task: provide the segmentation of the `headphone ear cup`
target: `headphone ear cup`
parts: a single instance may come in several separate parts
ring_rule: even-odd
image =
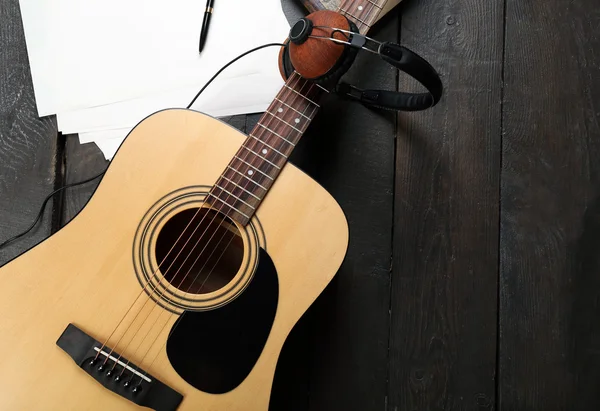
[[[316,78],[306,78],[326,88],[333,87],[339,82],[341,78],[350,68],[354,62],[358,53],[359,49],[353,47],[345,46],[344,51],[341,56],[330,70],[323,75]],[[291,60],[289,45],[291,40],[287,39],[285,40],[286,47],[281,49],[280,56],[280,61],[279,66],[280,72],[284,80],[287,80],[291,74],[296,70]],[[359,29],[352,21],[347,19],[351,32],[359,33]]]
[[[286,39],[285,44],[287,46],[282,48],[280,54],[279,70],[284,80],[287,80],[295,70],[295,69],[291,61],[289,49],[289,39]]]

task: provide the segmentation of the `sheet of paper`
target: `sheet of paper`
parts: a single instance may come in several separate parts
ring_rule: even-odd
[[[108,139],[95,142],[103,153],[106,159],[110,160],[114,157],[123,140],[119,138],[115,139]]]
[[[57,117],[59,130],[65,134],[80,133],[110,129],[132,127],[148,115],[165,108],[186,107],[193,97],[198,91],[199,87],[189,87],[148,97],[65,113],[59,113]],[[277,70],[277,61],[273,59],[271,66],[275,68],[274,72],[266,72],[215,81],[200,96],[192,108],[216,117],[220,117],[248,113],[265,111],[277,93],[283,85],[283,81]],[[99,139],[103,138],[102,133],[95,133]]]
[[[260,4],[246,0],[229,0],[216,3],[206,48],[198,55],[198,43],[205,2],[197,0],[180,0],[172,2],[159,0],[20,0],[21,9],[39,116],[65,112],[124,101],[183,87],[202,84],[225,63],[244,51],[267,42],[281,42],[286,38],[289,27],[281,8],[280,0],[261,0]],[[257,74],[257,67],[265,67],[265,54],[257,53],[244,59],[229,69],[229,76]],[[265,51],[276,57],[277,49]]]
[[[116,140],[123,141],[124,139],[133,128],[133,127],[128,127],[113,129],[109,129],[97,131],[92,131],[81,133],[79,133],[79,140],[81,144],[91,143],[95,142],[97,143],[111,140],[116,141]]]
[[[111,159],[120,144],[134,126],[145,117],[164,108],[185,106],[177,103],[181,100],[183,93],[189,101],[190,90],[186,90],[158,96],[153,99],[146,99],[134,100],[77,112],[75,116],[63,115],[58,116],[60,130],[65,134],[79,133],[80,143],[87,143],[96,142],[107,159]],[[265,111],[280,88],[283,80],[276,83],[259,75],[229,79],[223,88],[207,89],[196,102],[192,108],[216,117],[226,116],[238,114]],[[237,105],[232,107],[230,102],[224,101],[220,96],[236,96]],[[259,104],[254,93],[257,86],[261,89],[263,102]]]

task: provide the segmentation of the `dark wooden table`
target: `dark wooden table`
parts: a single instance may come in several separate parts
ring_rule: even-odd
[[[292,332],[278,366],[272,401],[272,410],[414,411],[427,410],[600,410],[600,152],[600,17],[596,0],[565,1],[557,0],[503,0],[473,1],[408,0],[374,29],[375,38],[398,41],[424,55],[442,74],[446,90],[443,101],[431,111],[394,116],[330,98],[293,157],[294,162],[325,186],[338,200],[348,216],[351,234],[348,256],[336,279]],[[34,219],[43,198],[55,188],[93,175],[108,165],[94,145],[79,145],[76,136],[58,136],[55,118],[37,118],[17,0],[0,0],[0,242],[24,229]],[[40,226],[29,236],[0,252],[0,265],[59,229],[85,204],[94,188],[94,183],[68,191],[51,203]],[[406,89],[415,85],[368,55],[360,57],[349,77],[362,86]],[[228,119],[238,127],[247,131],[257,119],[256,115]]]

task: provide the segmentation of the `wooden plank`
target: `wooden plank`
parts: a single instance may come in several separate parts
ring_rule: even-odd
[[[506,48],[503,147],[502,198],[500,355],[499,360],[499,409],[512,410],[600,410],[600,277],[600,203],[599,199],[600,171],[598,160],[600,153],[600,45],[598,3],[593,0],[562,2],[506,0]]]
[[[446,93],[438,106],[423,113],[401,113],[397,143],[394,244],[391,316],[389,398],[388,410],[492,410],[495,405],[496,341],[499,216],[499,186],[501,134],[501,86],[503,29],[503,0],[485,2],[429,1],[407,2],[403,11],[401,43],[427,58],[441,73]],[[416,89],[414,83],[401,76],[400,89]]]
[[[65,162],[66,166],[65,179],[65,184],[70,184],[79,182],[95,176],[107,168],[108,164],[99,148],[95,144],[91,143],[81,145],[77,135],[69,135],[64,136],[65,142]],[[78,186],[67,189],[63,197],[62,215],[61,224],[63,225],[69,222],[83,207],[90,199],[100,180],[100,179]]]
[[[292,155],[292,161],[323,185],[338,201],[346,214],[350,228],[350,243],[346,259],[337,276],[308,313],[308,339],[297,355],[309,355],[304,365],[308,370],[310,377],[308,398],[310,410],[386,410],[387,367],[389,324],[389,296],[391,253],[395,117],[393,113],[370,110],[356,103],[330,96],[323,102],[321,111]],[[357,86],[367,88],[396,89],[396,71],[385,63],[365,53],[360,55],[346,79]],[[398,34],[398,19],[389,19],[370,35],[378,39],[396,41]],[[299,372],[306,373],[306,368],[300,368]]]
[[[53,190],[55,183],[55,170],[61,166],[56,160],[57,146],[57,130],[55,118],[38,118],[36,109],[18,0],[4,0],[0,9],[0,89],[0,243],[26,229],[35,219],[44,198]],[[52,212],[54,203],[50,201],[42,222],[31,233],[0,251],[0,266],[42,240],[51,233],[52,225]]]

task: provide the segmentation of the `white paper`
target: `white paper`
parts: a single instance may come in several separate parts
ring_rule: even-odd
[[[134,127],[127,127],[125,128],[112,129],[108,129],[97,131],[91,131],[87,132],[79,133],[79,140],[81,144],[96,142],[96,143],[110,140],[122,142],[129,133]]]
[[[21,9],[39,116],[66,112],[138,98],[188,86],[202,85],[222,66],[234,57],[251,48],[269,42],[281,42],[286,38],[289,27],[282,11],[280,0],[261,0],[260,4],[246,0],[224,0],[216,3],[206,46],[200,55],[197,50],[205,3],[201,0],[85,0],[20,0]],[[278,50],[274,48],[246,57],[228,69],[228,76],[232,77],[262,73],[267,61],[274,68],[270,73],[277,75],[276,57]]]
[[[181,89],[145,98],[131,100],[77,111],[57,114],[59,130],[65,134],[91,132],[98,132],[94,135],[99,139],[105,138],[99,131],[109,129],[132,127],[147,116],[155,112],[167,108],[186,107],[198,91],[198,87]],[[219,117],[265,111],[277,93],[284,84],[278,71],[275,76],[260,73],[252,75],[227,79],[211,84],[200,96],[192,108],[215,117]],[[276,67],[277,61],[271,63]]]
[[[107,160],[111,160],[116,153],[122,142],[122,139],[109,139],[95,142],[103,153]]]

